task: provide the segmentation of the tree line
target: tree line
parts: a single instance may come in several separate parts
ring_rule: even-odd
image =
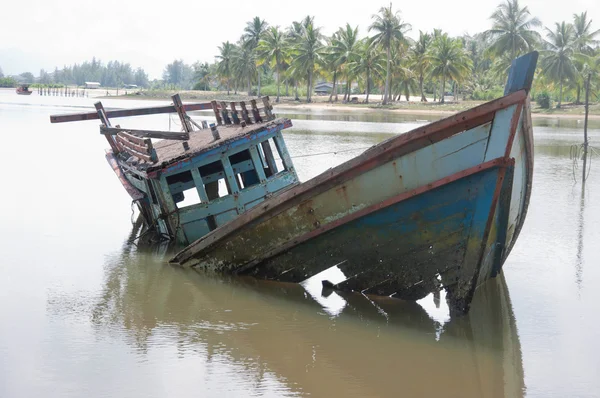
[[[110,61],[105,64],[101,61],[94,58],[90,61],[86,61],[80,64],[66,65],[61,69],[57,67],[51,72],[41,69],[37,78],[30,72],[24,72],[19,75],[20,80],[26,83],[36,83],[44,85],[83,85],[87,82],[99,82],[102,86],[109,87],[118,87],[127,84],[135,84],[141,87],[149,87],[150,83],[148,78],[148,74],[141,68],[134,69],[130,64],[117,61]],[[12,77],[4,77],[0,68],[0,86],[13,87],[18,83],[16,79]]]
[[[283,30],[257,17],[247,23],[239,40],[235,43],[225,42],[218,48],[219,54],[212,69],[219,87],[229,90],[247,86],[248,94],[254,94],[252,85],[256,84],[256,94],[261,95],[261,80],[270,73],[275,76],[278,102],[281,95],[281,85],[292,86],[297,90],[299,84],[306,84],[306,102],[311,101],[315,79],[324,79],[333,83],[329,101],[338,100],[339,83],[343,85],[344,101],[352,94],[353,82],[358,84],[357,92],[366,94],[365,102],[369,102],[369,93],[380,93],[384,104],[397,100],[402,96],[419,95],[422,102],[427,100],[426,92],[443,103],[447,94],[473,99],[487,100],[501,95],[507,72],[513,59],[536,49],[541,53],[535,88],[539,95],[555,94],[559,108],[566,94],[579,104],[586,76],[590,75],[594,89],[600,82],[600,52],[597,39],[600,31],[592,29],[592,21],[585,12],[572,15],[572,21],[556,23],[550,27],[543,27],[539,19],[531,15],[527,7],[522,7],[517,0],[507,0],[497,6],[490,18],[491,28],[478,34],[453,37],[440,30],[429,32],[420,31],[416,41],[407,36],[413,27],[391,6],[382,8],[372,18],[372,23],[367,29],[368,36],[360,39],[359,28],[346,24],[329,37],[324,36],[312,17],[308,16]]]
[[[284,28],[273,26],[258,16],[247,22],[238,41],[234,43],[228,41],[221,44],[214,62],[188,64],[176,59],[164,68],[161,80],[150,81],[142,68],[134,70],[129,64],[112,61],[105,65],[96,59],[49,73],[42,70],[37,80],[42,83],[82,84],[86,81],[98,81],[104,86],[116,86],[122,84],[136,84],[141,87],[206,90],[247,91],[248,95],[275,94],[277,102],[284,93],[299,99],[301,91],[307,102],[311,102],[316,81],[331,82],[329,101],[348,100],[352,94],[363,93],[368,103],[372,94],[379,94],[383,105],[416,94],[423,102],[430,98],[443,103],[448,95],[458,98],[488,100],[502,95],[507,72],[513,59],[530,51],[539,50],[541,55],[532,94],[548,105],[553,98],[561,105],[564,98],[580,104],[586,79],[590,77],[592,92],[597,98],[600,81],[600,67],[599,30],[594,30],[587,12],[572,15],[572,20],[545,26],[516,0],[504,0],[490,15],[490,29],[476,34],[453,37],[439,29],[429,32],[419,31],[416,40],[407,35],[414,29],[392,6],[380,8],[365,31],[347,24],[328,37],[324,35],[311,15]]]

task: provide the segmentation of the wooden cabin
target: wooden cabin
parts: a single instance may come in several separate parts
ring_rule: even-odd
[[[51,117],[52,123],[97,118],[101,119],[101,133],[105,135],[111,147],[105,156],[144,217],[147,226],[165,238],[175,239],[182,244],[188,244],[230,221],[274,194],[298,182],[298,178],[281,132],[292,125],[289,119],[274,117],[268,97],[262,99],[263,107],[259,109],[254,99],[247,105],[243,102],[217,102],[183,105],[177,95],[173,97],[173,106],[109,111],[104,110],[101,103],[96,104],[97,114],[56,115]],[[111,126],[110,118],[161,113],[174,112],[179,115],[184,132],[167,132],[129,129]],[[186,110],[199,110],[212,109],[217,123],[196,122],[187,115]]]

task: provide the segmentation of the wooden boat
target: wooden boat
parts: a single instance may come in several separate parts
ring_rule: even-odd
[[[96,103],[96,112],[50,116],[53,123],[98,119],[102,122],[101,129],[111,148],[106,154],[106,158],[144,217],[147,231],[152,230],[162,238],[188,244],[235,218],[240,214],[281,190],[297,183],[298,179],[280,131],[291,126],[290,119],[275,118],[268,96],[262,99],[263,107],[259,108],[255,100],[250,101],[248,110],[245,102],[215,102],[182,105],[179,95],[175,95],[171,106],[106,111],[100,102]],[[184,132],[138,130],[111,126],[111,118],[155,114],[177,112]],[[200,125],[187,115],[187,111],[212,110],[218,124],[209,126],[205,120]],[[184,202],[187,197],[195,197],[195,201]],[[273,153],[279,154],[279,165]],[[152,138],[161,140],[153,142]]]
[[[16,93],[19,95],[31,95],[32,93],[31,89],[30,91],[29,88],[29,84],[22,84],[16,89]]]
[[[533,165],[533,141],[528,96],[539,54],[533,52],[513,61],[503,97],[380,143],[357,157],[306,182],[288,189],[193,243],[174,257],[171,262],[282,281],[300,282],[336,265],[347,279],[331,286],[336,289],[417,300],[441,288],[446,289],[449,306],[454,313],[467,313],[475,288],[499,273],[517,238],[524,222],[530,197]]]

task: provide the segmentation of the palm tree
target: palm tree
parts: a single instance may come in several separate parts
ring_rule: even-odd
[[[282,72],[282,66],[285,56],[285,52],[287,48],[287,41],[285,36],[278,27],[270,27],[265,33],[263,37],[259,42],[258,48],[259,58],[275,67],[277,78],[277,95],[276,102],[280,102],[280,79]]]
[[[255,76],[257,68],[255,52],[248,46],[243,43],[235,47],[235,51],[232,58],[232,64],[235,75],[238,81],[242,82],[246,79],[248,91],[248,95],[251,96],[252,94],[251,84],[254,76]]]
[[[600,30],[591,31],[591,26],[592,20],[588,20],[586,11],[580,14],[573,14],[573,25],[575,40],[575,49],[577,53],[584,54],[592,54],[595,46],[599,44],[598,40],[596,40],[596,36],[600,34]],[[575,57],[574,63],[578,73],[576,81],[576,90],[577,94],[576,103],[580,104],[581,89],[586,77],[583,70],[585,63],[581,58]]]
[[[324,65],[327,71],[331,72],[333,81],[332,86],[328,102],[332,103],[334,94],[335,94],[336,102],[338,98],[337,93],[337,83],[338,73],[340,72],[339,57],[337,53],[333,49],[333,42],[339,39],[338,32],[334,32],[332,36],[326,39],[328,51],[325,52],[324,57]]]
[[[352,77],[350,70],[346,65],[355,57],[358,41],[358,27],[352,28],[348,22],[344,28],[340,28],[331,40],[331,49],[330,51],[335,60],[335,64],[340,67],[346,78],[346,92],[344,96],[344,100],[349,97]]]
[[[253,52],[255,51],[263,35],[268,28],[268,24],[265,20],[261,20],[258,16],[247,22],[244,32],[243,37],[245,47],[246,46]],[[260,96],[261,84],[261,72],[260,68],[254,68],[258,74],[258,80],[257,95]],[[259,61],[259,58],[254,54],[255,60]]]
[[[419,30],[419,37],[415,44],[410,51],[410,66],[418,76],[419,88],[421,95],[421,102],[427,102],[423,88],[424,79],[428,71],[429,67],[428,49],[432,41],[432,36]]]
[[[232,68],[233,58],[235,50],[235,46],[228,41],[221,44],[223,45],[218,47],[219,53],[215,58],[219,59],[217,70],[218,74],[226,79],[227,83],[227,93],[229,96],[230,90],[230,82],[232,74]]]
[[[370,85],[372,78],[382,78],[385,74],[385,57],[378,47],[369,39],[364,39],[357,44],[357,56],[348,65],[352,75],[357,76],[364,74],[365,78],[364,79],[366,95],[365,103],[369,102]]]
[[[573,58],[575,51],[575,36],[573,26],[564,22],[555,24],[555,31],[546,28],[548,40],[545,40],[546,51],[543,52],[543,56],[541,64],[542,68],[542,72],[552,80],[559,82],[560,86],[559,99],[557,108],[561,107],[564,78],[575,79],[577,72],[573,62]]]
[[[463,48],[461,41],[450,38],[446,33],[434,40],[429,53],[429,61],[431,65],[431,72],[432,76],[441,78],[441,85],[440,102],[444,103],[445,82],[447,78],[452,79],[456,82],[460,82],[464,80],[470,72],[472,67],[472,62],[467,53]]]
[[[319,28],[314,28],[311,22],[307,26],[303,26],[301,36],[298,38],[296,46],[294,48],[294,58],[293,60],[294,70],[299,73],[304,73],[307,78],[307,102],[311,103],[313,82],[313,75],[318,64],[323,63],[325,54],[322,42],[322,36]]]
[[[518,0],[507,0],[506,3],[500,4],[490,18],[493,22],[492,28],[484,33],[486,37],[492,40],[492,44],[489,48],[490,53],[497,56],[508,52],[513,60],[519,55],[532,50],[541,39],[539,34],[533,28],[541,26],[541,22],[536,18],[531,18],[530,13],[527,7],[520,7]]]
[[[380,8],[378,15],[372,15],[373,23],[369,26],[369,31],[373,30],[377,32],[373,38],[373,42],[385,48],[387,57],[386,77],[385,84],[383,104],[387,104],[390,91],[390,86],[391,48],[394,43],[406,41],[405,35],[411,28],[410,24],[402,22],[399,12],[393,13],[391,3],[390,6]]]
[[[587,12],[584,12],[578,15],[574,13],[573,18],[573,26],[575,39],[575,46],[578,52],[582,53],[591,54],[593,50],[600,42],[595,38],[600,34],[600,29],[592,32],[591,27],[592,20],[587,20]]]

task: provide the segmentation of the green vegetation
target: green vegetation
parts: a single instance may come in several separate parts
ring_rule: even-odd
[[[600,30],[596,29],[586,12],[571,15],[570,21],[557,22],[546,26],[517,0],[502,0],[490,14],[490,29],[480,33],[455,37],[437,29],[432,32],[419,31],[416,40],[411,38],[412,27],[391,4],[374,14],[367,29],[345,24],[329,37],[324,36],[314,17],[308,16],[286,27],[274,26],[257,16],[241,27],[239,41],[221,43],[214,62],[188,64],[178,59],[166,65],[161,79],[150,82],[143,68],[133,69],[129,64],[112,61],[106,65],[95,59],[48,73],[42,70],[35,80],[41,84],[82,84],[86,81],[98,81],[104,86],[118,87],[123,84],[135,84],[157,93],[174,90],[226,91],[228,95],[270,95],[276,97],[276,102],[304,99],[309,102],[326,100],[368,104],[377,101],[377,106],[405,106],[398,103],[402,95],[407,100],[415,96],[430,109],[435,106],[446,108],[448,98],[455,104],[460,100],[485,101],[502,95],[507,71],[513,59],[532,50],[539,50],[541,56],[531,96],[539,101],[538,111],[551,112],[552,103],[569,112],[578,112],[589,79],[591,101],[597,101],[600,85],[598,66]],[[31,74],[5,78],[0,71],[0,85],[13,85],[25,79],[34,79]],[[328,95],[312,97],[317,83],[323,95],[323,86]]]

